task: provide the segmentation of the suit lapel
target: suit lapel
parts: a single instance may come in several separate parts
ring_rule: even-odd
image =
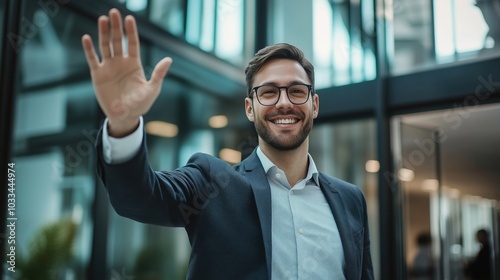
[[[337,227],[338,228],[344,251],[344,255],[346,267],[346,276],[345,274],[347,280],[352,279],[356,272],[351,270],[356,269],[356,265],[352,265],[355,261],[355,254],[354,256],[355,245],[353,240],[351,228],[349,224],[347,212],[341,196],[339,192],[332,186],[330,181],[325,178],[320,174],[319,178],[320,180],[320,186],[332,211]]]
[[[271,247],[271,211],[272,213],[271,204],[271,195],[269,183],[263,168],[255,151],[244,161],[244,166],[245,170],[248,175],[247,177],[251,185],[253,191],[258,213],[260,223],[263,237],[269,280],[271,277],[271,260],[272,256]]]

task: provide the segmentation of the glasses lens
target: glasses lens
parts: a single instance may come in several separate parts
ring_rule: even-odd
[[[261,86],[263,87],[259,87],[256,91],[256,94],[259,101],[262,105],[274,105],[277,101],[279,97],[279,88],[278,88],[274,86]]]
[[[291,102],[295,104],[300,104],[304,103],[308,100],[309,94],[309,90],[308,86],[304,85],[293,85],[288,88],[288,96]]]

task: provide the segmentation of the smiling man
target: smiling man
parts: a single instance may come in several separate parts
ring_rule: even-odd
[[[194,154],[186,165],[173,171],[153,171],[148,163],[142,117],[149,109],[158,96],[163,79],[172,63],[171,58],[165,58],[157,64],[150,80],[146,81],[140,59],[138,35],[134,18],[128,15],[125,20],[128,54],[123,54],[122,39],[123,35],[121,15],[114,8],[108,15],[99,18],[99,46],[103,58],[99,61],[89,36],[84,34],[82,42],[90,69],[97,99],[107,118],[101,130],[96,144],[98,155],[98,173],[109,193],[110,200],[117,213],[141,222],[167,226],[177,226],[185,228],[192,246],[187,279],[373,279],[365,200],[358,187],[318,172],[312,158],[308,153],[308,138],[319,109],[319,99],[314,90],[314,68],[299,49],[289,44],[275,44],[260,50],[249,63],[245,71],[248,90],[245,106],[246,117],[254,124],[259,137],[259,145],[251,155],[239,164],[232,166],[221,160],[207,154]],[[135,97],[139,91],[141,98],[135,98],[136,104],[129,107],[117,106],[116,101]]]

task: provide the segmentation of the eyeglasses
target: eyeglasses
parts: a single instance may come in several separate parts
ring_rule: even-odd
[[[300,105],[306,103],[312,90],[312,85],[304,84],[295,84],[290,86],[281,86],[281,87],[270,85],[263,85],[254,87],[250,93],[250,97],[253,92],[254,92],[260,104],[264,106],[273,106],[278,103],[279,99],[280,99],[281,89],[286,89],[287,96],[290,102],[295,105]]]

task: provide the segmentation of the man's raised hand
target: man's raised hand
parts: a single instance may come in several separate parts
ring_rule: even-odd
[[[140,46],[135,18],[129,15],[125,19],[125,28],[127,40],[127,53],[124,53],[123,44],[123,32],[121,15],[117,9],[111,9],[108,16],[101,16],[98,20],[98,27],[99,47],[101,55],[100,62],[93,45],[91,37],[86,33],[82,38],[82,43],[90,70],[96,97],[101,108],[108,119],[108,131],[111,136],[120,137],[127,135],[137,128],[140,116],[147,113],[159,94],[163,80],[172,62],[171,58],[167,57],[162,59],[155,67],[149,81],[146,79],[140,56]]]

